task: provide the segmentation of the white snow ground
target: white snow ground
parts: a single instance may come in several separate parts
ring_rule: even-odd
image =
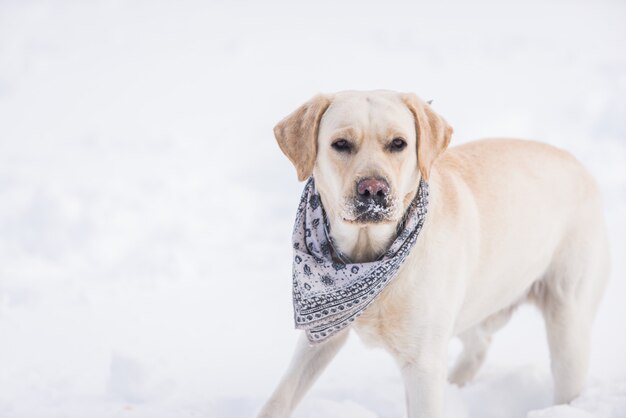
[[[296,2],[0,1],[0,418],[196,417],[252,417],[283,372],[298,334],[292,328],[290,293],[290,230],[301,187],[291,166],[274,144],[272,125],[317,91],[384,88],[415,92],[430,100],[455,128],[455,144],[490,134],[540,139],[571,150],[595,173],[603,190],[613,249],[613,276],[596,324],[590,386],[572,405],[551,407],[549,364],[541,319],[533,309],[522,309],[496,339],[484,369],[470,387],[446,389],[447,417],[626,417],[626,283],[626,53],[626,3],[620,1],[434,2]],[[403,390],[398,372],[384,352],[365,348],[354,336],[295,413],[296,418],[396,417],[404,414]],[[450,360],[460,347],[453,342]]]

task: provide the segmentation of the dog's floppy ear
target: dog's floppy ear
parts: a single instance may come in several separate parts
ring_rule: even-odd
[[[309,177],[312,173],[316,158],[317,150],[317,139],[321,117],[329,106],[331,101],[329,97],[325,95],[317,95],[278,123],[274,128],[274,133],[277,141],[282,151],[290,160],[296,168],[298,179],[302,181]]]
[[[418,165],[422,178],[427,181],[429,177],[431,167],[433,163],[447,147],[450,141],[453,131],[446,121],[433,110],[430,105],[419,98],[414,94],[405,94],[402,99],[413,114],[415,119],[417,139],[417,147]]]

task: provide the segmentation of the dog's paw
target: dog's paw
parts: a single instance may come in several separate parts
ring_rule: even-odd
[[[448,380],[450,383],[462,387],[471,381],[474,377],[476,373],[476,368],[466,364],[460,364],[455,366],[453,370],[449,373]]]

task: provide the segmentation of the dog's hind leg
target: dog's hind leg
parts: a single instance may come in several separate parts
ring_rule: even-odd
[[[472,380],[484,362],[491,342],[493,334],[509,322],[516,305],[495,313],[488,317],[479,324],[458,335],[463,345],[463,349],[450,373],[448,377],[449,382],[457,385],[462,386]]]
[[[259,414],[259,418],[287,418],[308,390],[344,344],[350,331],[346,330],[325,341],[315,345],[311,345],[304,334],[302,335],[287,371],[276,389]]]
[[[553,305],[543,310],[550,352],[552,373],[554,381],[554,403],[565,403],[570,401],[580,394],[584,386],[588,370],[590,350],[590,342],[591,322],[587,315],[577,312],[578,307],[569,305],[561,305],[557,306]]]
[[[556,256],[554,262],[534,296],[534,300],[541,310],[544,317],[551,358],[551,366],[554,382],[554,399],[556,403],[566,403],[578,396],[584,387],[589,365],[592,323],[608,277],[608,249],[604,227],[601,223],[586,220],[580,223],[581,227],[571,233]]]

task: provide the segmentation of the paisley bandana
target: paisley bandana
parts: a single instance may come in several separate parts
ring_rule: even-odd
[[[422,180],[419,185],[416,196],[409,206],[397,229],[397,237],[386,252],[377,261],[362,263],[352,263],[337,249],[329,233],[330,229],[320,197],[316,190],[313,176],[306,183],[298,209],[293,234],[294,259],[293,264],[293,290],[294,318],[296,328],[305,330],[309,341],[313,343],[321,342],[348,326],[364,311],[396,276],[401,266],[415,243],[420,232],[427,212],[428,198],[428,184]]]

